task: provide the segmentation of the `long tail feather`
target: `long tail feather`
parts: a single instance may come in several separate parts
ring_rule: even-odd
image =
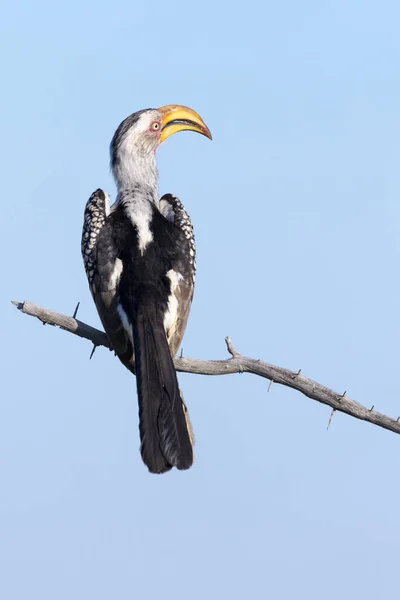
[[[193,462],[192,434],[186,407],[181,396],[176,373],[164,329],[161,315],[157,309],[142,308],[137,315],[134,332],[135,359],[139,408],[141,447],[142,457],[150,472],[157,473],[166,472],[174,466],[179,469],[189,469]]]

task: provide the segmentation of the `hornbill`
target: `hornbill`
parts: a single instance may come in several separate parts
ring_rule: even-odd
[[[191,220],[180,200],[173,195],[167,194],[158,199],[158,174],[155,155],[158,146],[172,134],[185,130],[195,131],[212,139],[210,131],[200,116],[190,108],[177,105],[169,105],[156,109],[141,110],[129,116],[120,124],[113,137],[110,145],[111,167],[118,191],[115,203],[110,207],[109,195],[100,189],[93,193],[86,204],[81,246],[84,264],[92,295],[110,344],[123,364],[136,375],[139,410],[139,424],[142,458],[151,473],[164,473],[172,468],[189,469],[193,462],[193,435],[187,409],[180,391],[173,360],[183,338],[193,297],[196,267],[194,234]]]

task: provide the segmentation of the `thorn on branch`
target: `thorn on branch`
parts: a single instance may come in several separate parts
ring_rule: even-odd
[[[94,343],[93,348],[91,352],[89,360],[91,360],[97,347],[99,346],[95,344]]]
[[[73,314],[73,318],[76,318],[80,304],[80,302],[78,302],[76,306],[75,310]]]
[[[329,430],[332,420],[336,411],[336,409],[333,409],[331,413],[327,427],[327,430]]]
[[[268,385],[267,393],[269,393],[273,382],[273,380],[270,380],[269,387]]]
[[[180,358],[183,358],[183,347],[181,347]]]
[[[372,410],[373,412],[374,406],[375,405],[371,405],[373,406],[369,409],[371,413]]]
[[[299,369],[298,372],[293,374],[292,377],[294,379],[296,379],[301,373],[302,369]]]
[[[230,353],[233,358],[241,357],[240,356],[240,355],[234,348],[231,340],[228,335],[225,339],[226,344],[228,352]]]

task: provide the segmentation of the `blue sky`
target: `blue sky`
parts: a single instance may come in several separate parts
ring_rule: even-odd
[[[160,191],[176,193],[187,206],[195,225],[198,253],[197,290],[183,350],[190,357],[225,358],[224,336],[230,335],[239,352],[293,369],[394,417],[400,414],[400,392],[398,380],[399,338],[400,187],[398,169],[400,127],[399,4],[393,1],[303,1],[224,3],[67,2],[23,2],[5,5],[0,25],[2,88],[0,121],[3,204],[0,219],[3,264],[0,426],[0,596],[6,600],[173,598],[335,599],[396,597],[400,544],[399,437],[337,413],[328,433],[329,409],[284,388],[247,375],[211,378],[180,375],[197,437],[195,468],[158,477],[149,475],[140,460],[135,380],[107,350],[100,349],[89,363],[90,344],[17,313],[8,301],[27,299],[70,315],[80,300],[80,319],[99,325],[81,263],[80,242],[83,209],[89,195],[98,186],[115,193],[108,167],[108,144],[118,123],[134,110],[171,103],[189,104],[203,116],[213,133],[213,142],[190,133],[172,137],[159,151]]]

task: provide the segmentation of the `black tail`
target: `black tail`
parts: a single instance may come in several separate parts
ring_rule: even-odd
[[[162,473],[169,470],[174,466],[179,469],[189,469],[193,462],[192,434],[186,408],[181,397],[176,373],[164,329],[161,312],[156,309],[142,308],[137,315],[134,332],[135,361],[139,407],[141,447],[142,458],[151,473]]]

